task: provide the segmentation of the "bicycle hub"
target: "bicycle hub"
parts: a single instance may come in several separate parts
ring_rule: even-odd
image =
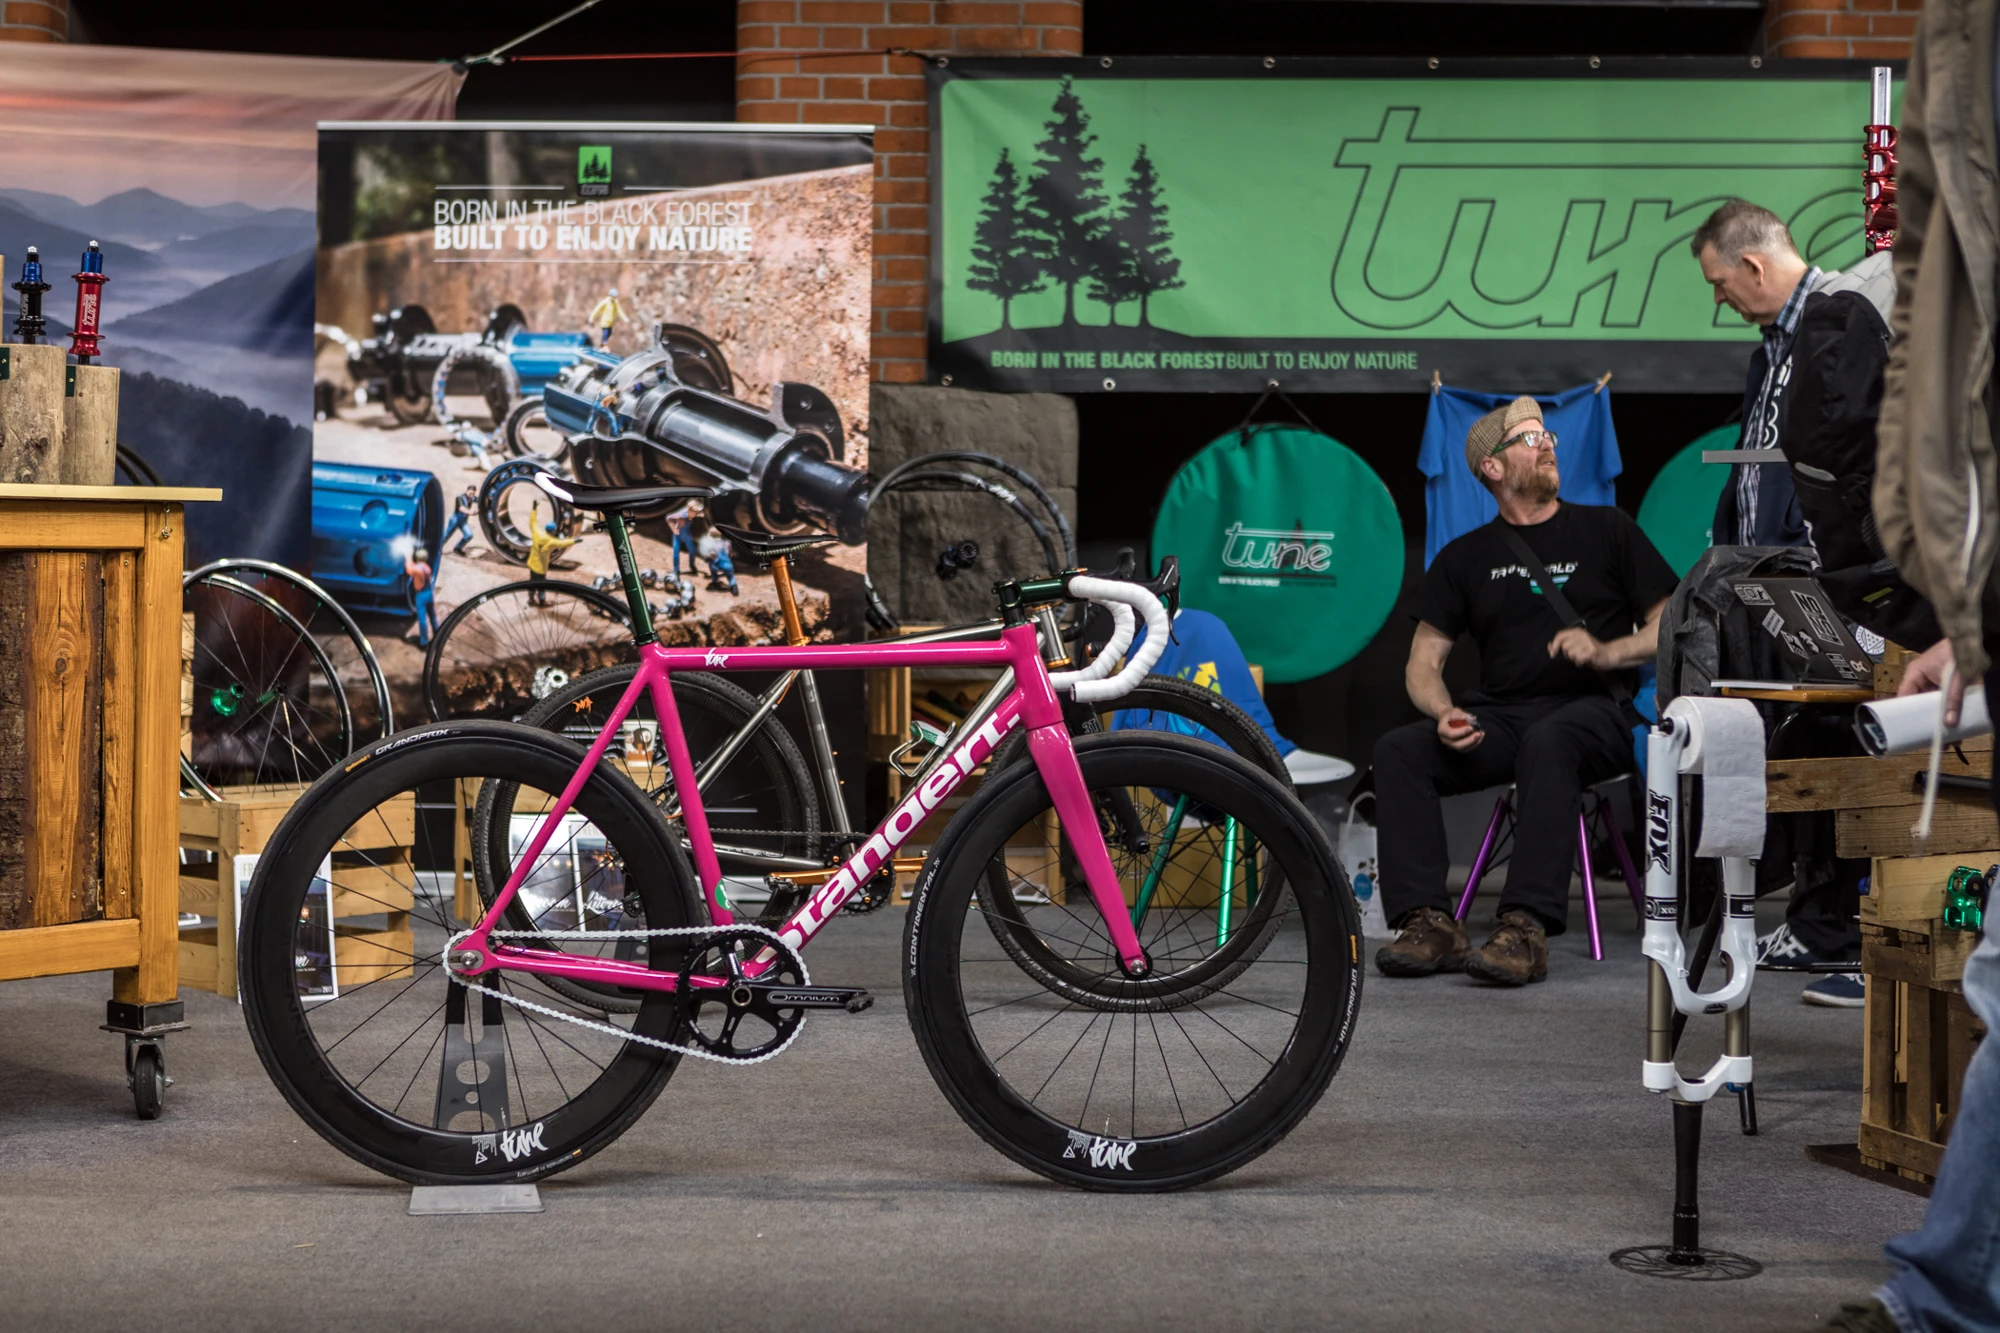
[[[19,281],[12,284],[14,290],[20,294],[14,330],[16,341],[26,345],[39,344],[47,326],[42,307],[44,293],[50,289],[50,285],[44,278],[38,247],[28,246]]]
[[[545,390],[543,404],[548,425],[568,435],[578,478],[596,485],[623,487],[674,485],[711,487],[719,493],[708,504],[710,516],[723,526],[780,536],[828,530],[849,546],[863,543],[872,477],[843,463],[844,437],[839,415],[825,394],[809,385],[782,382],[773,386],[771,408],[763,411],[739,399],[693,387],[678,378],[670,352],[661,345],[626,359],[606,376],[568,375]]]
[[[80,270],[72,276],[77,284],[77,294],[71,352],[76,356],[78,364],[88,364],[100,354],[99,339],[100,334],[101,288],[108,280],[103,269],[103,258],[98,242],[92,239],[82,256]]]

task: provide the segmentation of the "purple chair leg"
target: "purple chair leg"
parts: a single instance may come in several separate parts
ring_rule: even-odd
[[[1499,840],[1502,822],[1511,808],[1511,789],[1497,800],[1480,848],[1472,865],[1464,892],[1454,918],[1462,922],[1466,918],[1490,858]]]
[[[1603,955],[1589,845],[1589,830],[1587,816],[1579,809],[1577,827],[1579,840],[1578,851],[1591,950],[1591,956],[1594,961],[1602,961]]]
[[[1611,803],[1607,798],[1599,803],[1599,810],[1614,850],[1621,873],[1624,877],[1636,912],[1644,919],[1644,890],[1643,883],[1632,863]]]

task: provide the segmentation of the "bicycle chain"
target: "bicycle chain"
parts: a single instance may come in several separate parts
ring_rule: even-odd
[[[751,1065],[773,1059],[789,1048],[803,1029],[806,1015],[801,1014],[798,1025],[782,1045],[760,1056],[740,1058],[719,1055],[694,1046],[682,1045],[646,1036],[551,1007],[479,984],[476,980],[457,972],[450,964],[450,954],[475,931],[469,929],[449,938],[441,958],[447,975],[466,989],[493,996],[504,1002],[619,1039],[727,1065]],[[799,969],[801,989],[812,984],[803,958],[774,932],[748,923],[725,927],[702,927],[599,931],[559,931],[489,930],[487,938],[521,938],[541,940],[609,940],[663,936],[704,936],[747,931],[764,937]]]

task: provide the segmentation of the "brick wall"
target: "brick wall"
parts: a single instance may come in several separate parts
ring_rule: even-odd
[[[1082,0],[963,4],[948,0],[740,0],[738,5],[737,116],[740,121],[776,123],[867,123],[875,125],[875,185],[873,375],[880,382],[920,382],[925,376],[928,261],[929,141],[922,58],[915,55],[888,56],[889,47],[934,54],[1003,55],[1080,55]]]
[[[1763,32],[1766,55],[1777,57],[1906,59],[1922,0],[1770,0]]]
[[[0,40],[43,42],[64,42],[68,40],[69,0],[0,0]]]

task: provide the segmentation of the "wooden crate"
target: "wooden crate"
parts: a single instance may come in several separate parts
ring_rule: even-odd
[[[1934,1181],[1957,1107],[1967,1065],[1984,1029],[1961,994],[1964,967],[1979,939],[1974,933],[1947,929],[1941,919],[1945,883],[1956,866],[1977,862],[1979,870],[2000,859],[2000,851],[1975,854],[1876,859],[1871,868],[1870,893],[1862,898],[1863,971],[1866,977],[1863,1104],[1857,1143],[1864,1163],[1915,1180]]]
[[[183,983],[230,997],[236,994],[237,956],[235,857],[260,854],[304,787],[221,789],[219,802],[183,795],[180,805],[180,844],[183,851],[213,854],[183,865],[180,880],[180,909],[215,922],[180,931],[180,970]],[[406,792],[375,811],[341,841],[332,858],[336,982],[343,988],[410,974],[414,940],[409,916],[414,906],[415,796]]]
[[[185,502],[220,499],[219,490],[9,484],[0,487],[0,735],[11,737],[0,751],[0,979],[113,970],[113,1004],[121,1022],[142,1027],[177,1019],[174,840],[183,512]]]

